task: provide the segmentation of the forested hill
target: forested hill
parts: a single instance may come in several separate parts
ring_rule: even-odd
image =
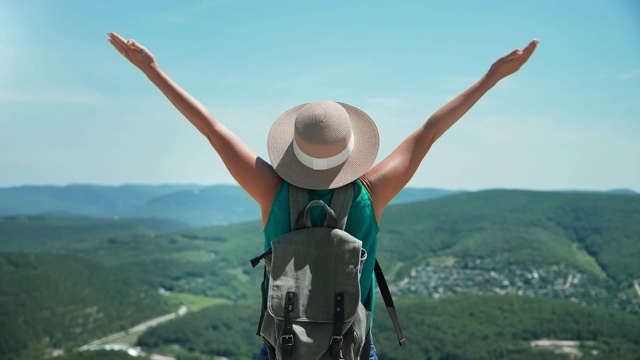
[[[12,359],[27,350],[39,355],[46,349],[67,348],[79,345],[107,334],[124,330],[144,320],[177,310],[168,306],[165,299],[155,290],[126,274],[81,257],[68,255],[0,252],[0,325],[0,359]]]
[[[640,196],[567,192],[541,192],[506,190],[494,190],[451,195],[423,201],[390,206],[385,212],[379,238],[378,255],[397,298],[417,298],[421,301],[479,295],[518,295],[554,298],[584,309],[604,308],[637,318],[640,311],[640,300],[633,285],[640,277]],[[158,235],[141,226],[125,221],[22,216],[0,218],[0,251],[24,251],[0,253],[0,322],[5,333],[0,333],[0,346],[12,353],[27,344],[41,348],[69,347],[85,339],[108,335],[115,328],[121,328],[159,313],[167,311],[154,289],[161,287],[175,293],[221,298],[231,302],[258,301],[262,270],[251,268],[248,260],[262,251],[262,234],[260,221],[179,231]],[[456,349],[454,333],[444,340],[446,349]],[[461,308],[468,312],[477,305],[472,300]],[[607,338],[621,338],[617,332],[606,330]],[[573,329],[579,329],[582,323],[574,318]],[[602,321],[594,320],[589,326],[597,328]],[[598,331],[584,339],[591,340],[598,336]],[[620,341],[638,343],[636,337]],[[536,329],[536,313],[530,319]],[[615,348],[615,339],[606,345]],[[553,331],[538,333],[554,335]],[[615,324],[630,325],[616,320]],[[554,314],[553,304],[548,312]]]
[[[385,210],[379,238],[378,256],[388,270],[391,279],[400,280],[407,277],[416,267],[437,264],[442,261],[461,267],[480,262],[488,267],[565,266],[602,279],[611,280],[623,287],[631,287],[634,280],[640,277],[640,196],[601,194],[495,190],[452,195],[424,201],[390,206]],[[194,278],[208,274],[225,273],[225,267],[252,274],[250,269],[244,269],[247,258],[257,255],[262,248],[262,236],[258,220],[247,223],[181,231],[157,236],[142,227],[127,222],[33,217],[0,217],[0,250],[43,250],[52,249],[84,255],[107,264],[119,264],[134,273],[139,269],[146,279],[158,279],[151,284],[157,286],[185,283],[185,277]],[[207,288],[205,293],[225,296],[214,289]]]
[[[640,346],[640,335],[636,330],[640,325],[640,317],[618,311],[581,306],[565,301],[512,296],[465,296],[439,301],[420,299],[395,299],[407,344],[399,348],[395,331],[384,306],[376,306],[375,312],[374,341],[380,358],[390,360],[442,359],[467,359],[471,360],[494,359],[526,360],[609,359],[636,359]],[[179,350],[179,359],[215,359],[219,356],[236,360],[255,359],[261,344],[260,338],[255,335],[256,316],[260,313],[259,302],[211,307],[150,330],[140,338],[138,344],[150,348],[165,348],[170,345]],[[530,342],[543,339],[573,340],[575,349],[581,356],[569,357],[567,353],[559,354],[534,348]]]
[[[145,235],[152,235],[151,231],[140,225],[125,221],[107,220],[99,220],[83,218],[74,218],[47,216],[11,216],[7,217],[0,217],[0,250],[18,251],[22,250],[31,251],[47,251],[70,247],[76,244],[93,240],[114,238],[136,234]]]
[[[401,264],[401,273],[407,274],[411,268],[429,262],[429,258],[449,256],[459,263],[482,261],[497,265],[566,265],[597,276],[604,276],[629,286],[632,280],[640,278],[640,196],[580,193],[539,192],[507,190],[495,190],[448,196],[423,202],[392,206],[385,211],[379,241],[379,256],[384,263]]]
[[[534,340],[555,339],[575,343],[573,355],[583,359],[636,359],[640,348],[639,325],[639,295],[631,283],[640,276],[637,260],[640,256],[640,197],[624,195],[496,190],[462,194],[389,207],[383,218],[378,255],[391,280],[398,311],[408,342],[407,346],[398,347],[394,331],[380,299],[376,308],[375,342],[383,359],[568,359],[569,355],[540,350],[531,345]],[[206,309],[150,331],[139,339],[139,345],[164,348],[178,344],[180,351],[236,359],[254,359],[261,341],[254,336],[258,301],[248,306],[244,304]],[[250,249],[243,234],[241,224],[189,232],[184,235],[203,240],[208,236],[238,241],[237,248]]]

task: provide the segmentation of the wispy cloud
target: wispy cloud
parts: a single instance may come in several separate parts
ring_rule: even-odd
[[[627,80],[636,78],[640,77],[640,68],[636,68],[632,70],[627,72],[622,75],[621,76],[622,79]]]
[[[24,91],[4,90],[0,90],[0,102],[14,103],[39,104],[59,104],[82,105],[104,105],[110,103],[110,99],[103,94],[94,90],[84,89],[63,90],[61,91],[56,90],[52,91],[38,91],[28,92]]]

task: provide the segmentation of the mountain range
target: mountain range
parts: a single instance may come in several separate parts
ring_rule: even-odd
[[[64,186],[32,186],[0,187],[0,216],[31,215],[49,215],[65,217],[82,217],[102,219],[126,219],[142,225],[155,232],[165,232],[183,229],[222,225],[242,222],[259,218],[260,212],[256,203],[238,185],[209,185],[185,184],[108,186],[87,184],[76,184]],[[421,201],[466,192],[461,190],[450,190],[430,188],[405,188],[392,200],[391,204],[400,204]],[[624,189],[615,189],[603,193],[634,195],[638,193]]]
[[[156,232],[238,223],[259,218],[260,212],[256,203],[238,185],[215,185],[207,186],[191,184],[177,185],[124,185],[120,186],[82,185],[78,184],[65,186],[24,186],[0,188],[0,216],[31,215],[48,215],[68,217],[82,217],[108,219],[127,219],[141,224]],[[423,189],[409,188],[399,194],[394,201],[400,203],[424,200],[461,192],[427,188]]]

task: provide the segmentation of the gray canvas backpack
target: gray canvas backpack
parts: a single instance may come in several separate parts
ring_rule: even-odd
[[[319,200],[308,201],[307,191],[291,185],[289,190],[292,231],[271,242],[271,248],[258,257],[251,260],[254,268],[261,260],[265,260],[265,278],[268,282],[268,295],[265,297],[265,284],[263,284],[263,308],[257,334],[264,339],[271,360],[281,360],[302,359],[306,360],[343,359],[348,360],[369,359],[370,339],[369,335],[371,314],[361,302],[361,292],[359,283],[362,267],[367,255],[362,246],[362,242],[344,231],[354,192],[353,183],[335,190],[330,206]],[[390,294],[378,263],[376,261],[376,276],[398,334],[400,345],[404,342]],[[312,227],[310,217],[310,209],[315,206],[322,207],[326,213],[325,224],[320,227]]]

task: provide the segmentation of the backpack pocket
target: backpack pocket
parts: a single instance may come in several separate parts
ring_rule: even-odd
[[[324,323],[299,322],[294,321],[292,328],[293,334],[289,341],[287,336],[283,336],[284,321],[273,317],[269,312],[264,317],[261,329],[261,337],[276,356],[271,360],[293,359],[316,360],[332,360],[336,358],[333,353],[332,342],[333,336],[331,335],[332,325]],[[340,351],[338,359],[351,360],[358,360],[363,349],[364,343],[369,330],[371,313],[365,309],[363,305],[360,305],[353,319],[349,322],[344,324]],[[282,340],[291,342],[291,353],[285,355]]]
[[[344,293],[344,319],[348,320],[354,316],[360,301],[359,278],[362,264],[367,255],[363,253],[361,241],[338,229],[316,228],[309,228],[289,234],[296,236],[284,236],[272,242],[272,258],[266,261],[269,278],[268,310],[274,317],[283,319],[286,292],[296,292],[297,304],[293,317],[301,321],[324,322],[334,322],[334,308],[326,303],[338,293]]]

